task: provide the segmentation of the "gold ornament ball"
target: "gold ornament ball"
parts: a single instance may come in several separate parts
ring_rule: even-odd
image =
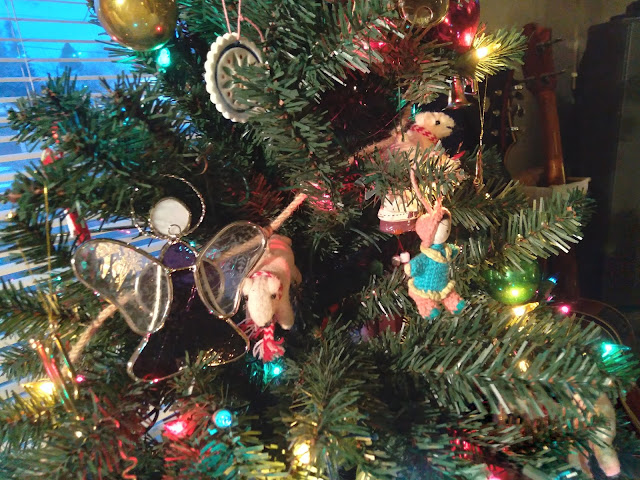
[[[448,12],[449,4],[449,0],[399,0],[398,6],[402,17],[414,25],[425,28],[433,27],[443,21]]]
[[[163,45],[173,36],[177,21],[177,6],[174,0],[96,0],[95,9],[100,23],[113,40],[124,46],[140,51],[146,51],[158,49]]]

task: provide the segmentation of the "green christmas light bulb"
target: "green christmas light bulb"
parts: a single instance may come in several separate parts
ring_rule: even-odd
[[[167,68],[171,65],[171,56],[170,51],[167,47],[163,47],[165,48],[160,49],[156,58],[156,62],[159,68],[163,70]]]

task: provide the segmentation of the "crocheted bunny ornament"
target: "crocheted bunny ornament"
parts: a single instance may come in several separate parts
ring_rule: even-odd
[[[440,306],[444,306],[450,312],[459,313],[466,303],[455,290],[455,281],[449,278],[449,264],[458,252],[457,246],[445,243],[449,236],[451,228],[451,219],[449,211],[442,206],[442,197],[438,198],[433,206],[425,199],[420,190],[415,177],[415,172],[412,168],[411,179],[416,195],[427,211],[416,220],[416,231],[421,240],[421,253],[413,257],[404,267],[405,273],[411,277],[409,284],[409,295],[415,302],[422,317],[431,319],[435,318],[441,313]]]

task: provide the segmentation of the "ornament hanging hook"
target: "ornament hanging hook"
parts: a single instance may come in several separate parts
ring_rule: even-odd
[[[425,197],[422,192],[419,186],[416,176],[416,166],[412,166],[410,170],[410,174],[411,182],[415,195],[425,208],[428,214],[433,213],[434,209],[433,207]]]

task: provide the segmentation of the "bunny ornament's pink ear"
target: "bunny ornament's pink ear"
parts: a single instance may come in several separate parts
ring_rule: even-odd
[[[423,246],[429,247],[433,244],[440,225],[445,215],[450,216],[448,210],[442,206],[442,197],[439,195],[432,206],[423,194],[418,184],[416,177],[415,168],[412,168],[410,173],[412,185],[416,196],[425,208],[426,213],[420,216],[416,223],[416,231],[421,240]]]

